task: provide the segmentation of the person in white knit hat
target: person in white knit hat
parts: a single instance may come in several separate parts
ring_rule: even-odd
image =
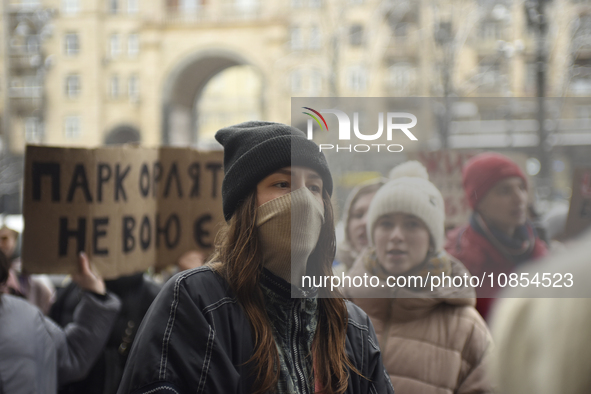
[[[493,391],[485,373],[491,338],[487,325],[475,309],[475,291],[465,285],[454,287],[450,282],[431,290],[430,282],[423,288],[416,279],[444,275],[451,278],[469,276],[468,272],[462,264],[444,251],[444,203],[440,191],[429,181],[427,171],[419,162],[409,161],[393,169],[390,175],[391,180],[379,189],[369,207],[367,222],[369,246],[358,258],[349,272],[349,277],[378,277],[380,282],[376,285],[356,287],[346,282],[342,290],[345,296],[362,308],[372,320],[383,355],[384,365],[397,391],[405,394],[456,393],[485,393]],[[399,278],[394,283],[392,277]]]

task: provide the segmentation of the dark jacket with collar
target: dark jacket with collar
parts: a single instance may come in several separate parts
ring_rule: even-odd
[[[127,357],[137,329],[149,307],[160,290],[160,286],[152,281],[142,273],[105,281],[106,289],[117,296],[121,301],[121,309],[113,325],[104,348],[88,374],[83,380],[73,382],[60,388],[59,394],[116,394],[123,372]],[[83,291],[72,281],[58,296],[50,311],[50,317],[63,328],[74,320],[74,312],[81,299]]]
[[[148,311],[141,325],[132,348],[118,393],[167,393],[251,393],[254,381],[253,365],[247,363],[253,354],[253,343],[249,321],[242,308],[234,297],[226,281],[209,267],[203,267],[179,273],[168,281]],[[351,303],[347,301],[348,319],[346,350],[353,364],[368,380],[350,371],[349,384],[346,393],[393,393],[393,389],[383,367],[380,352],[372,325],[365,313]]]

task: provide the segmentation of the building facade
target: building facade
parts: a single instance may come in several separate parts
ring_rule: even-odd
[[[152,146],[163,144],[213,147],[213,132],[223,125],[254,118],[290,123],[290,97],[408,97],[450,97],[454,99],[482,97],[536,97],[539,88],[538,65],[542,49],[546,97],[591,97],[591,2],[587,0],[554,0],[545,2],[546,28],[541,36],[535,3],[510,0],[68,0],[8,0],[3,3],[0,99],[3,150],[21,158],[27,143],[87,147],[129,142]],[[434,137],[446,142],[439,145],[454,148],[519,149],[535,157],[541,145],[537,130],[535,104],[516,106],[509,103],[504,109],[458,103],[445,108],[444,129],[433,130]],[[549,140],[558,156],[584,161],[586,155],[575,147],[590,144],[591,103],[578,101],[566,114],[550,107],[546,117],[575,119],[551,130]],[[512,122],[481,123],[500,117]]]
[[[391,96],[524,97],[536,95],[536,29],[529,24],[524,3],[510,0],[488,1],[454,0],[387,1],[369,0],[136,0],[10,0],[7,9],[11,23],[7,30],[11,62],[10,84],[11,118],[11,151],[20,153],[26,141],[60,145],[93,146],[121,141],[139,141],[148,145],[197,143],[199,126],[208,123],[200,118],[197,104],[209,79],[234,65],[248,65],[254,70],[252,88],[258,96],[259,117],[289,123],[289,102],[291,96]],[[554,97],[591,94],[591,45],[591,6],[585,1],[553,0],[546,8],[549,25],[547,35],[547,95]],[[41,11],[52,17],[42,22],[43,39],[37,31],[22,32],[22,18],[35,19]],[[26,104],[37,110],[16,110]]]

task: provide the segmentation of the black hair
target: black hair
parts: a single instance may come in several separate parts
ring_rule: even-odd
[[[8,279],[10,267],[10,262],[6,256],[1,250],[0,252],[0,286],[4,285]]]

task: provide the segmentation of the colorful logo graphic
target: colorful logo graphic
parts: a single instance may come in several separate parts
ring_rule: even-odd
[[[323,122],[326,127],[327,132],[328,131],[328,127],[326,122],[323,116],[317,111],[311,108],[307,107],[301,107],[303,108],[313,112],[315,114],[322,119]],[[322,125],[317,117],[307,112],[301,112],[304,114],[308,115],[314,119],[318,124],[321,128],[322,131],[324,129]]]
[[[311,112],[301,112],[310,117],[307,121],[307,139],[313,140],[313,123],[312,119],[316,121],[322,131],[328,131],[328,126],[326,121],[322,114],[332,114],[336,116],[338,123],[338,141],[350,141],[353,133],[356,139],[364,141],[375,141],[380,140],[385,131],[385,140],[392,141],[394,137],[394,132],[401,131],[412,141],[417,141],[417,137],[409,129],[417,125],[417,117],[411,113],[401,112],[378,112],[378,132],[366,134],[361,131],[359,125],[359,112],[353,112],[353,123],[347,114],[343,111],[335,109],[324,109],[317,111],[309,107],[301,107]],[[395,153],[403,151],[403,146],[399,144],[378,144],[364,144],[348,145],[342,146],[336,145],[336,152],[343,150],[359,152],[369,152],[374,147],[380,153],[380,147],[384,147],[389,152]],[[323,143],[319,144],[319,151],[335,149],[335,145],[331,144]],[[403,118],[411,121],[408,123],[397,123]]]

